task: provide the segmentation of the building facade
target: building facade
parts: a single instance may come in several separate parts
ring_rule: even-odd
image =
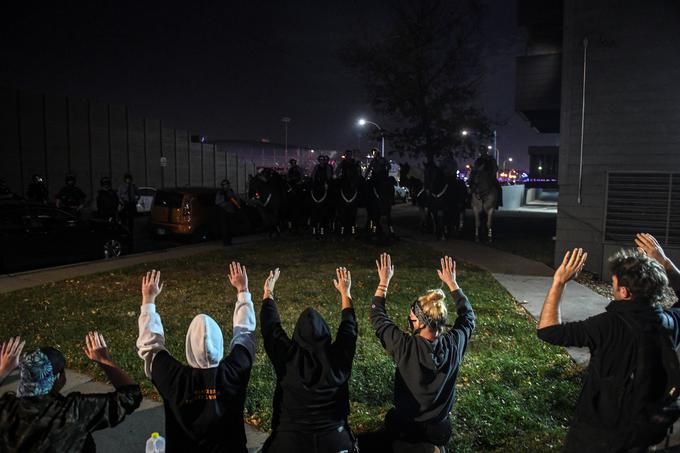
[[[680,246],[680,213],[680,148],[680,13],[680,3],[673,0],[652,0],[644,2],[633,0],[564,0],[562,7],[562,38],[559,44],[560,68],[551,80],[560,80],[559,107],[559,197],[555,257],[558,264],[567,248],[582,247],[589,251],[588,270],[607,277],[607,256],[620,248],[633,246],[633,235],[637,232],[653,233],[672,255],[676,255]],[[541,5],[548,2],[520,2],[527,11],[533,4],[533,22],[525,21],[529,39],[541,40]],[[554,23],[554,11],[550,9],[543,23]],[[518,87],[528,80],[519,80],[523,74],[518,66]],[[529,48],[542,48],[535,41]]]

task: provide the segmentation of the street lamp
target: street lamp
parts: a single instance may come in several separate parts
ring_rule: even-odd
[[[493,145],[488,145],[486,149],[491,150],[493,149],[494,153],[494,157],[498,165],[500,158],[497,145],[497,132],[494,128],[493,133]],[[471,132],[466,129],[462,129],[464,130],[461,130],[461,135],[465,137],[466,137],[471,134],[469,133]]]
[[[369,121],[363,118],[360,118],[357,123],[361,128],[367,124],[370,124],[374,126],[380,131],[381,137],[381,155],[383,158],[385,154],[384,151],[384,134],[383,130],[377,123]]]
[[[505,173],[506,169],[506,162],[513,162],[513,158],[511,157],[509,157],[503,161],[503,170]]]
[[[284,124],[285,136],[285,161],[288,162],[288,150],[287,146],[288,142],[288,135],[287,131],[288,127],[288,123],[291,121],[291,117],[282,117],[281,120]]]

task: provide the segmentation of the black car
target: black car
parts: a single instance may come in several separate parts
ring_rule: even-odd
[[[81,261],[119,256],[128,250],[130,245],[130,233],[120,225],[100,220],[82,220],[68,212],[57,208],[23,201],[8,200],[0,202],[0,272],[5,272],[50,266]]]

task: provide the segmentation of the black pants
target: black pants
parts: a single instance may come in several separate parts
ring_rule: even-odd
[[[316,433],[312,433],[285,431],[274,431],[269,437],[265,443],[262,451],[265,453],[297,453],[301,452],[310,453],[354,453],[354,439],[351,433],[347,428],[341,426],[336,429],[328,431]]]
[[[131,237],[134,235],[134,221],[136,214],[136,204],[132,203],[125,203],[120,213],[120,221],[123,226],[128,229]]]
[[[393,451],[393,446],[396,441],[401,441],[413,444],[414,452],[418,444],[429,444],[434,446],[443,447],[448,443],[452,434],[452,428],[450,419],[446,419],[440,422],[419,423],[400,416],[393,408],[386,414],[385,421],[385,429],[377,432],[359,435],[359,445],[361,453],[382,452],[386,452]]]
[[[642,453],[647,452],[648,446],[642,445],[632,429],[628,430],[611,431],[594,428],[590,424],[578,421],[573,423],[566,437],[564,451],[570,453],[610,453],[608,452]]]

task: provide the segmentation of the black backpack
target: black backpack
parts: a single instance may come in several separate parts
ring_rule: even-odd
[[[680,418],[680,362],[677,352],[669,334],[660,330],[646,331],[634,320],[621,313],[618,318],[628,327],[635,338],[636,355],[625,397],[631,399],[626,403],[636,445],[647,446],[657,444],[667,437],[674,422]],[[660,382],[651,376],[651,370],[658,364],[652,363],[660,359],[665,376],[664,393],[650,400],[651,385],[659,386]],[[655,395],[659,394],[654,390]]]

